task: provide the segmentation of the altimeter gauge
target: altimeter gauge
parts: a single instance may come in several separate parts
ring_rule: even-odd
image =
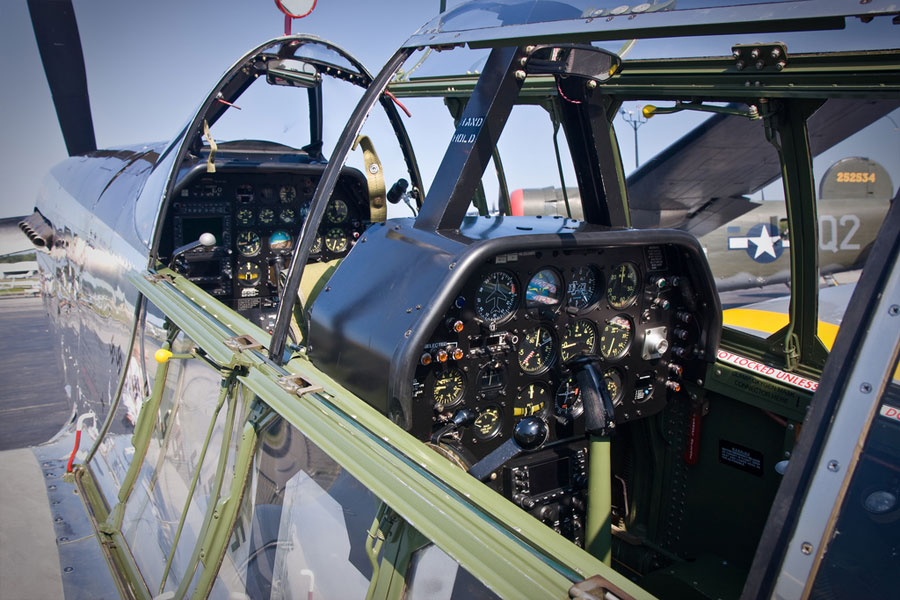
[[[583,265],[574,270],[568,285],[568,305],[579,310],[585,309],[596,301],[596,297],[600,287],[599,282],[599,276],[596,269],[592,266],[588,265]]]
[[[635,266],[631,263],[626,262],[616,266],[610,276],[607,286],[607,296],[610,306],[616,309],[621,310],[632,304],[636,298],[638,293],[638,274]]]

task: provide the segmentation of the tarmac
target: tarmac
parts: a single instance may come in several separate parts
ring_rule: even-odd
[[[41,298],[4,298],[0,299],[0,339],[7,341],[0,349],[0,450],[0,600],[64,598],[59,556],[43,471],[34,452],[28,447],[49,440],[69,418],[69,410],[64,391],[58,342],[52,338],[46,313]]]

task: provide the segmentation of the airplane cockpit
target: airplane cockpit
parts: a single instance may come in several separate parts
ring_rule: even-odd
[[[894,563],[898,515],[895,444],[860,445],[873,419],[897,414],[896,381],[880,374],[887,402],[847,417],[860,431],[839,436],[845,447],[823,452],[854,369],[896,369],[896,274],[888,276],[897,245],[900,204],[874,207],[885,228],[864,238],[863,213],[817,219],[813,156],[900,107],[900,60],[884,39],[897,28],[897,5],[879,0],[857,4],[800,0],[776,2],[472,0],[450,9],[412,35],[375,76],[339,47],[305,34],[279,38],[250,51],[225,74],[175,141],[158,155],[133,209],[118,217],[146,268],[121,274],[116,284],[135,296],[130,362],[113,400],[132,394],[129,437],[102,428],[84,466],[74,471],[120,588],[183,596],[440,598],[497,597],[645,598],[832,597],[850,589],[887,588],[889,568],[873,578],[827,555],[839,507],[858,525],[840,534],[866,536],[865,563]],[[747,328],[723,326],[724,290],[700,231],[716,231],[729,252],[786,277],[783,315],[741,303]],[[834,249],[868,258],[834,347],[825,345],[819,310],[819,253],[824,230]],[[643,117],[703,122],[627,178],[616,120],[626,103],[646,102]],[[869,173],[868,159],[854,159],[826,172],[845,185],[872,206],[894,191],[885,168]],[[264,104],[248,131],[239,127],[258,88],[295,94],[286,104]],[[856,352],[869,332],[887,332],[882,354]],[[779,176],[783,200],[750,199]],[[863,462],[870,480],[835,482]],[[763,207],[753,227],[736,227],[733,219]],[[702,47],[702,57],[671,50],[685,39]],[[895,422],[882,420],[874,431],[885,439],[897,435]],[[869,399],[874,375],[851,385]],[[269,115],[288,110],[288,124],[271,126]],[[551,174],[551,187],[530,182],[534,172]],[[755,281],[738,267],[729,283]]]
[[[328,94],[347,93],[347,88],[364,89],[372,77],[363,66],[341,48],[312,36],[294,36],[292,40],[262,47],[244,57],[220,82],[201,116],[199,133],[192,139],[180,161],[179,174],[169,192],[158,240],[158,258],[263,330],[271,332],[285,275],[327,160],[323,152],[323,116],[325,104],[339,104]],[[384,186],[376,153],[369,165],[369,179],[360,169],[349,167],[342,170],[308,254],[310,262],[333,264],[345,257],[367,227],[380,216],[384,219],[385,189],[377,206],[370,204],[380,192],[370,193],[369,184]],[[259,93],[250,86],[285,88],[294,103],[287,106],[309,120],[308,132],[292,130],[291,145],[270,140],[238,139],[231,141],[215,141],[219,131],[247,133],[232,123],[234,113],[248,108],[240,98],[260,104]],[[395,106],[385,102],[387,119],[403,132]],[[343,86],[323,92],[325,79]],[[197,243],[205,233],[211,235],[206,244]],[[406,168],[416,174],[415,164]]]

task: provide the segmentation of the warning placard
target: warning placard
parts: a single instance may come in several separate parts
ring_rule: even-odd
[[[763,475],[763,453],[726,440],[719,440],[719,461],[724,464],[744,471],[760,477]]]

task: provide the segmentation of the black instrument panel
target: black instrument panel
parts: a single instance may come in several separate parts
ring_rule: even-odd
[[[473,272],[423,348],[413,383],[414,404],[431,406],[433,432],[446,427],[462,408],[472,412],[474,420],[470,425],[453,429],[457,439],[452,441],[469,460],[477,461],[510,437],[518,420],[534,416],[544,421],[549,432],[547,444],[584,436],[583,407],[570,361],[582,356],[594,356],[614,405],[617,425],[660,412],[672,392],[680,390],[683,373],[699,360],[700,320],[694,313],[694,296],[682,256],[669,244],[588,249],[515,252],[493,257]]]
[[[196,170],[179,183],[167,219],[171,243],[161,245],[161,256],[168,257],[178,248],[198,239],[204,233],[212,233],[216,239],[215,247],[194,249],[179,258],[175,266],[198,286],[243,314],[265,329],[271,329],[279,294],[279,279],[285,275],[324,165],[288,165],[278,170],[220,166],[215,174]],[[368,194],[365,177],[356,169],[344,169],[327,207],[310,256],[310,261],[327,261],[345,257],[370,222]]]

